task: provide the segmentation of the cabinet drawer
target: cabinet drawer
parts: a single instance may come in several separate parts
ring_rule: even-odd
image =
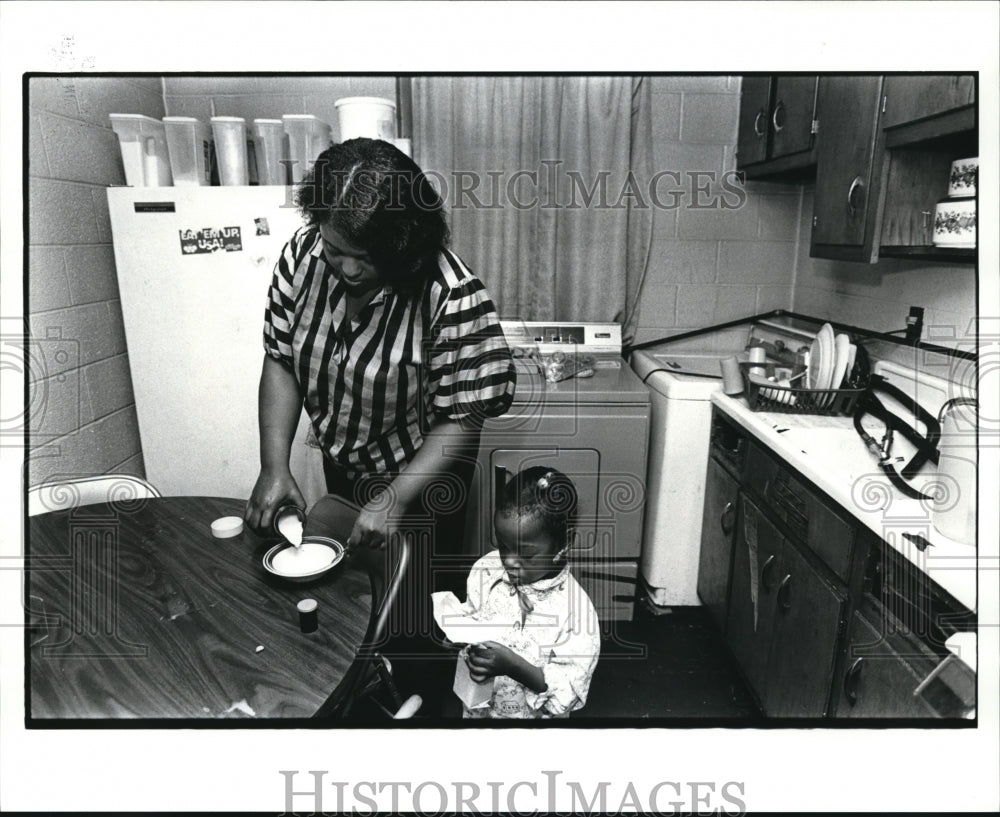
[[[749,450],[746,467],[746,483],[761,496],[763,509],[784,522],[796,542],[805,545],[815,554],[845,583],[849,581],[856,534],[853,524],[828,505],[816,491],[794,476],[790,468],[775,459],[754,443]]]

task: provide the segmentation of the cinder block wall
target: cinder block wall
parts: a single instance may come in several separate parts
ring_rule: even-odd
[[[804,194],[794,301],[794,311],[835,321],[886,332],[904,329],[910,305],[925,308],[923,340],[947,347],[974,348],[977,336],[976,267],[974,263],[958,264],[935,261],[917,261],[885,258],[874,264],[861,264],[809,258],[811,222],[815,185],[806,185]]]
[[[791,305],[800,206],[802,197],[801,185],[748,182],[745,187],[748,199],[738,209],[693,208],[690,190],[677,208],[655,210],[652,254],[643,291],[636,341],[649,340]],[[741,81],[737,76],[687,77],[652,76],[654,171],[705,171],[718,175],[734,169]]]
[[[30,431],[33,443],[29,453],[27,481],[30,486],[54,478],[121,472],[145,476],[113,256],[105,187],[125,184],[120,152],[108,115],[112,112],[140,113],[159,118],[164,115],[162,88],[159,78],[37,78],[29,80],[28,206],[29,210],[28,349]]]

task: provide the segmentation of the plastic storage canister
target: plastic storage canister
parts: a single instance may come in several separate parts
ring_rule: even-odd
[[[395,111],[397,106],[392,100],[375,97],[350,97],[337,100],[334,105],[338,112],[340,129],[340,137],[342,141],[354,138],[363,137],[393,141],[396,136]]]
[[[330,144],[330,129],[328,124],[313,115],[289,114],[282,117],[283,126],[288,138],[288,154],[291,183],[296,184],[302,181],[303,176],[310,168],[316,157]]]
[[[952,540],[971,545],[976,544],[977,518],[977,444],[976,431],[979,419],[978,409],[972,400],[959,398],[948,401],[942,408],[940,420],[939,461],[936,477],[942,488],[942,494],[932,505],[932,523],[939,532]]]
[[[180,116],[168,116],[163,119],[174,186],[204,186],[211,184],[211,155],[212,139],[210,127],[196,118]]]
[[[171,186],[172,182],[165,127],[161,121],[141,114],[122,114],[112,113],[110,116],[112,128],[118,137],[122,155],[126,184],[135,187],[160,187]]]
[[[260,185],[286,185],[286,167],[282,162],[287,156],[287,138],[282,120],[276,119],[253,119],[253,133],[256,146],[259,180]]]
[[[249,184],[248,163],[245,120],[240,117],[219,116],[210,118],[214,137],[220,184],[224,186],[245,186]]]

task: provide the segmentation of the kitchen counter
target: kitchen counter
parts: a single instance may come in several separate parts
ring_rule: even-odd
[[[717,392],[710,397],[712,403],[765,446],[784,459],[830,498],[876,534],[970,610],[977,610],[977,547],[945,538],[933,526],[927,502],[905,497],[878,468],[875,459],[854,429],[852,418],[751,411],[744,396],[733,397]],[[928,464],[911,484],[919,490],[934,480],[934,464]],[[929,542],[922,551],[907,535],[918,538],[920,545]]]

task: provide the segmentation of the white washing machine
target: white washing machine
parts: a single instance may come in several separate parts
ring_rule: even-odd
[[[782,324],[760,321],[747,323],[744,331],[711,333],[685,342],[683,350],[671,351],[670,342],[631,352],[631,368],[650,390],[651,399],[646,508],[640,564],[640,582],[650,603],[663,607],[701,604],[696,592],[711,418],[710,395],[721,388],[720,358],[742,354],[750,341],[761,342],[770,349],[795,349],[812,340],[813,335]],[[700,343],[705,351],[696,350],[691,343]]]
[[[631,357],[632,368],[650,390],[651,405],[647,481],[647,500],[640,565],[641,580],[649,601],[658,606],[701,605],[696,592],[711,413],[710,395],[721,388],[721,377],[696,375],[720,375],[719,352],[710,353],[658,351],[654,349],[634,351]]]

